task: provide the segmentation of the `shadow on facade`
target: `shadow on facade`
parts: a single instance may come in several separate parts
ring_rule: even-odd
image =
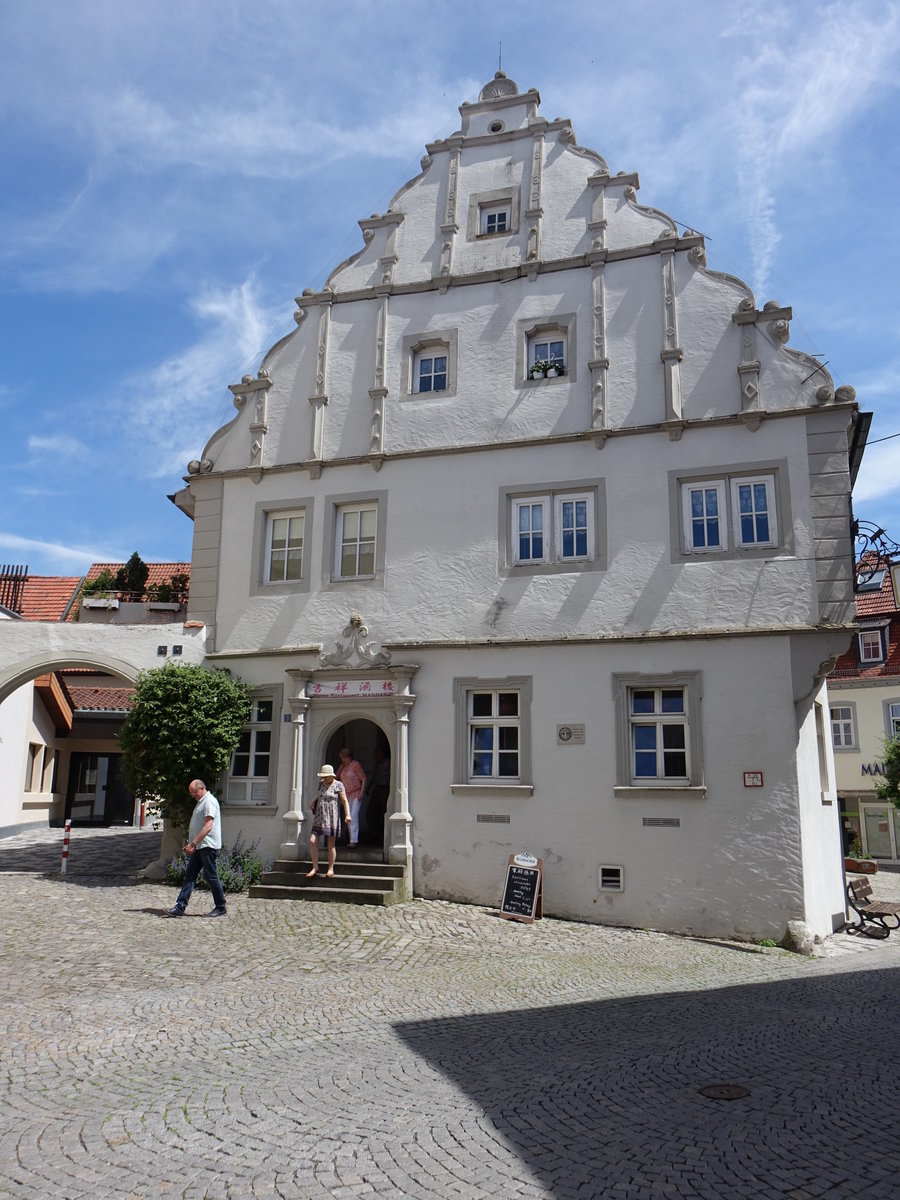
[[[793,981],[404,1023],[394,1027],[407,1046],[468,1096],[547,1192],[560,1200],[576,1197],[735,1196],[889,1195],[896,1184],[900,1150],[890,1133],[862,1135],[857,1112],[895,1113],[900,1099],[900,1026],[891,1018],[891,998],[900,984],[900,968]],[[698,1089],[714,1084],[747,1088],[747,1096],[730,1100],[705,1098]]]

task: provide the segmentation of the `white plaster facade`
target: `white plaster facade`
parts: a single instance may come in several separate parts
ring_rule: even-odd
[[[823,672],[848,643],[853,621],[849,456],[858,422],[853,389],[835,389],[820,364],[786,347],[791,311],[771,301],[759,309],[745,283],[706,269],[703,238],[637,201],[637,176],[611,173],[600,155],[578,146],[569,121],[542,119],[538,99],[498,73],[475,104],[461,105],[461,131],[428,147],[421,174],[399,191],[386,213],[360,221],[364,249],[334,270],[323,290],[298,297],[297,328],[269,350],[258,376],[232,386],[237,414],[206,446],[175,501],[195,520],[190,613],[208,627],[208,661],[234,669],[272,703],[268,766],[255,804],[224,804],[226,827],[261,839],[266,852],[300,855],[317,770],[338,730],[371,720],[391,745],[392,774],[384,854],[407,865],[415,894],[497,904],[508,853],[527,849],[545,860],[544,911],[576,918],[701,933],[780,938],[792,918],[826,935],[843,916],[840,839]],[[639,752],[640,705],[682,704],[676,735],[654,726],[653,778]],[[684,507],[696,492],[721,505],[720,550],[699,549]],[[760,485],[767,523],[745,538],[739,508],[748,483]],[[492,700],[504,710],[491,729],[493,758],[475,755],[484,730],[466,708]],[[560,377],[529,378],[531,356],[551,344],[565,362]],[[565,541],[566,502],[575,498],[582,541]],[[546,539],[518,540],[518,521],[539,519]],[[687,753],[665,759],[663,737],[686,740]],[[348,572],[340,554],[352,534],[360,558]],[[513,736],[515,756],[498,754]]]

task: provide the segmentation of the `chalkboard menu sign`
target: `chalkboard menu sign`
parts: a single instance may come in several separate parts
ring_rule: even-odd
[[[525,853],[509,856],[505,881],[499,915],[504,918],[530,923],[542,917],[542,879],[543,865],[542,860]]]

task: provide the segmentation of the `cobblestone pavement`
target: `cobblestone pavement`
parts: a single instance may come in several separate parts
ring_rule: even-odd
[[[184,920],[163,920],[175,894],[165,886],[136,881],[135,870],[158,855],[158,834],[75,830],[67,880],[58,878],[60,833],[49,831],[0,840],[3,987],[0,1013],[0,1196],[19,1198],[306,1198],[401,1197],[476,1200],[819,1199],[897,1196],[900,1028],[893,1011],[900,978],[900,934],[884,942],[838,934],[819,958],[805,959],[780,950],[547,920],[529,927],[501,921],[488,909],[421,901],[386,909],[230,897],[227,919],[205,922],[209,893],[196,894]],[[707,1085],[734,1085],[748,1094],[727,1101],[700,1094]],[[883,1132],[861,1132],[858,1113],[884,1114]],[[878,875],[878,890],[897,888],[900,876]]]

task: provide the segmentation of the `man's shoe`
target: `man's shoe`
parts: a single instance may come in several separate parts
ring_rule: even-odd
[[[214,909],[204,915],[207,917],[222,917],[226,915],[227,909],[223,907],[215,907]]]
[[[179,908],[177,906],[166,912],[166,916],[171,918],[182,917],[184,914],[184,910]]]

